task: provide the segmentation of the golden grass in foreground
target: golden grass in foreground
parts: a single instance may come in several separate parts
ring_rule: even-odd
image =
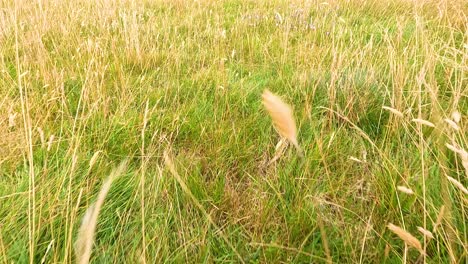
[[[99,213],[104,202],[105,197],[110,189],[112,182],[118,177],[125,171],[127,165],[127,161],[123,161],[117,168],[113,170],[108,178],[104,182],[98,195],[96,202],[89,206],[84,215],[82,219],[82,222],[78,232],[77,238],[75,244],[75,251],[77,263],[81,264],[85,264],[89,263],[89,259],[91,255],[92,246],[94,241],[95,231],[97,223]]]

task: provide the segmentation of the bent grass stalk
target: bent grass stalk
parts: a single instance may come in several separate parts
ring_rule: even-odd
[[[94,241],[95,231],[100,210],[104,202],[105,198],[107,194],[110,189],[112,182],[123,173],[127,165],[127,161],[123,161],[117,168],[112,171],[110,175],[105,181],[102,186],[97,199],[95,203],[89,206],[87,210],[82,219],[82,223],[78,231],[77,238],[75,242],[75,252],[77,263],[82,264],[88,264],[91,255],[92,247]]]

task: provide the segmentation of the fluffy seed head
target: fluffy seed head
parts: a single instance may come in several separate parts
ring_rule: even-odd
[[[38,131],[40,137],[41,145],[44,149],[45,145],[45,134],[41,127],[37,127],[37,131]]]
[[[468,194],[468,192],[467,188],[464,187],[462,183],[461,183],[455,179],[449,176],[447,176],[448,180],[459,189],[463,192],[463,193]]]
[[[453,129],[457,131],[460,130],[460,129],[456,122],[450,119],[447,118],[443,120]]]
[[[298,150],[300,149],[298,144],[297,137],[297,131],[295,121],[293,116],[293,112],[290,106],[283,101],[280,97],[272,93],[268,90],[265,90],[262,95],[262,102],[264,106],[270,115],[273,121],[275,127],[280,135],[285,138],[289,140]]]
[[[403,240],[407,245],[412,247],[416,249],[422,254],[424,254],[420,241],[416,238],[410,233],[403,229],[391,223],[390,222],[387,226],[390,230]]]
[[[411,194],[415,194],[414,193],[411,189],[404,186],[397,186],[397,189],[402,192],[408,194],[413,195]]]
[[[435,127],[435,125],[433,123],[426,120],[417,118],[418,119],[412,119],[412,121],[417,123],[431,127]]]
[[[451,150],[456,153],[460,154],[460,149],[457,147],[451,144],[447,143],[446,144],[447,148]]]
[[[403,117],[404,116],[402,112],[398,111],[397,109],[386,106],[383,106],[382,108],[389,111],[399,117]]]
[[[456,111],[452,113],[452,119],[457,123],[459,123],[461,119],[461,114],[457,111]]]
[[[448,143],[446,144],[447,148],[451,150],[459,155],[462,162],[462,166],[464,167],[466,175],[468,175],[468,152],[465,150],[455,145],[453,145]]]
[[[445,207],[443,204],[439,211],[436,222],[434,225],[433,230],[434,234],[436,232],[437,228],[442,222],[445,212]]]
[[[430,233],[430,231],[418,226],[417,229],[417,230],[425,236],[429,238],[434,239],[434,237],[432,233],[431,231]]]

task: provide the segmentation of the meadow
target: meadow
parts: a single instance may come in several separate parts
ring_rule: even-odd
[[[249,0],[144,0],[140,1],[80,0],[4,0],[0,2],[0,263],[87,263],[88,256],[91,263],[467,263],[468,244],[468,118],[468,2],[461,0],[390,0],[257,1]],[[264,98],[266,89],[291,108],[293,119],[287,124],[296,126],[297,147],[282,131]],[[89,238],[87,254],[80,245],[83,237]]]

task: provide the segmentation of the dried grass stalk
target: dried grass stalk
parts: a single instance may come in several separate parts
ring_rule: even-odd
[[[365,162],[353,156],[350,156],[349,159],[350,160],[360,163],[365,163]]]
[[[425,236],[431,239],[434,239],[434,237],[432,233],[431,231],[430,233],[430,231],[418,226],[417,229],[417,230]]]
[[[94,237],[98,217],[101,207],[114,179],[124,172],[127,162],[125,161],[118,166],[105,181],[98,195],[97,201],[89,207],[83,217],[81,226],[80,226],[75,244],[75,251],[77,263],[81,264],[85,264],[89,263]]]
[[[89,165],[89,169],[91,169],[96,162],[99,157],[99,154],[103,151],[99,151],[95,152],[90,160]]]
[[[439,211],[436,222],[434,225],[433,230],[434,234],[436,232],[439,225],[441,224],[444,217],[445,211],[445,207],[443,204]]]
[[[397,189],[401,192],[412,195],[413,194],[415,193],[409,188],[404,186],[397,186]]]
[[[391,107],[386,106],[382,106],[382,108],[389,111],[399,117],[403,117],[404,116],[403,113],[396,109]]]
[[[54,142],[55,137],[56,136],[52,134],[49,138],[47,145],[47,151],[49,152],[51,150],[53,142]]]
[[[387,226],[390,230],[402,239],[407,245],[412,247],[416,249],[422,254],[424,254],[420,241],[416,238],[410,233],[399,227],[391,223],[390,222]]]
[[[275,148],[275,152],[274,156],[268,163],[268,165],[270,165],[276,161],[283,155],[284,151],[285,150],[287,145],[287,141],[284,139],[280,139],[280,140],[277,144]]]
[[[416,118],[418,119],[412,119],[412,121],[418,123],[422,125],[425,125],[431,127],[435,127],[435,126],[432,122],[422,119]]]
[[[462,183],[461,183],[457,180],[449,176],[447,176],[448,180],[459,189],[463,192],[463,193],[468,194],[468,192],[467,188],[464,187]]]
[[[461,130],[460,129],[456,122],[446,118],[446,119],[443,120],[453,129],[457,131]]]
[[[446,145],[447,147],[448,148],[459,155],[462,162],[462,166],[464,167],[466,175],[468,176],[468,152],[465,150],[455,145],[452,145],[447,143]]]

